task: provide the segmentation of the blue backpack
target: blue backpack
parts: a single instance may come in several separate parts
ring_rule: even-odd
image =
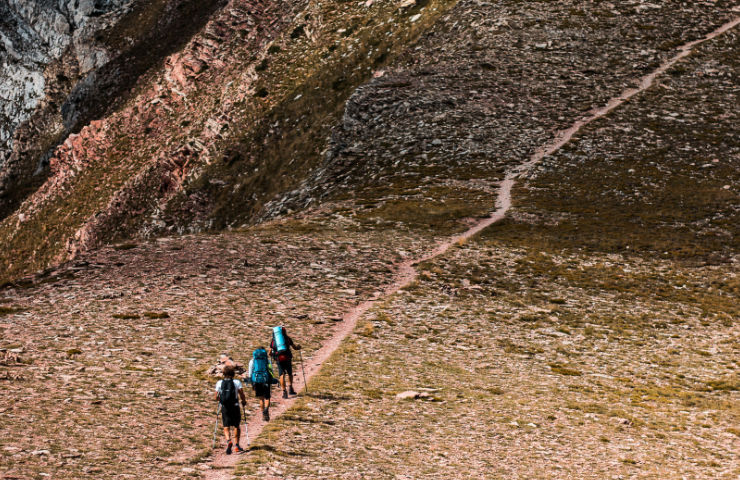
[[[253,366],[251,380],[253,384],[269,384],[270,380],[269,366],[267,353],[264,348],[258,348],[253,353]]]

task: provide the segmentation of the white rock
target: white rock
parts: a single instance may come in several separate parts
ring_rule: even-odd
[[[394,397],[398,400],[402,400],[413,399],[419,398],[420,394],[419,392],[413,391],[406,391],[399,393]]]

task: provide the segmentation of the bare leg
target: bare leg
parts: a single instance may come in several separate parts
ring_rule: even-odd
[[[240,427],[235,427],[235,444],[238,445],[239,445],[240,441]]]
[[[231,427],[224,427],[223,429],[225,438],[227,442],[227,443],[231,441]]]

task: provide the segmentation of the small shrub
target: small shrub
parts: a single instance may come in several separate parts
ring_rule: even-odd
[[[25,309],[21,307],[14,307],[0,306],[0,317],[2,316],[20,312],[24,311]]]
[[[170,317],[168,313],[166,312],[144,312],[143,315],[148,318],[153,319],[161,319],[168,318]]]
[[[570,376],[581,376],[582,374],[581,372],[575,369],[571,368],[555,363],[551,363],[549,366],[553,372],[561,375]]]
[[[263,59],[255,68],[255,71],[259,72],[264,71],[268,68],[268,63],[267,59]]]
[[[740,380],[736,379],[725,379],[711,380],[706,382],[707,388],[708,390],[731,391],[736,391],[740,390]]]
[[[141,317],[137,314],[112,314],[113,318],[126,320],[133,319],[138,319]]]
[[[358,334],[365,337],[369,337],[373,335],[374,331],[374,325],[370,322],[365,322],[360,328],[358,332]]]

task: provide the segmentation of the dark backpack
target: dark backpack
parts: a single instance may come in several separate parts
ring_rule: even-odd
[[[237,391],[236,386],[233,379],[222,379],[219,395],[219,401],[223,406],[227,406],[238,405],[237,395]]]
[[[253,352],[253,366],[251,380],[253,384],[269,384],[270,378],[267,351],[263,348],[259,348]]]

